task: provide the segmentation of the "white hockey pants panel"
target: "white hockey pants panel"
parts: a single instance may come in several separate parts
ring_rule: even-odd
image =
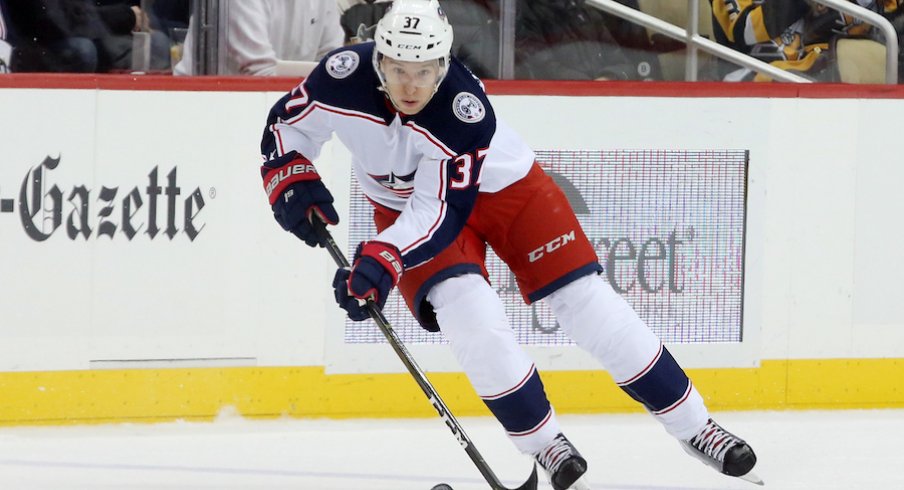
[[[503,305],[497,294],[483,278],[475,274],[467,274],[445,280],[433,287],[426,297],[433,307],[442,332],[449,341],[454,355],[476,391],[485,400],[510,391],[522,384],[534,369],[533,362],[518,344],[505,313]],[[561,431],[554,413],[550,408],[549,416],[534,428],[521,434],[508,433],[512,441],[521,452],[532,454],[542,449]]]
[[[591,274],[576,280],[551,294],[545,299],[564,332],[582,348],[590,353],[613,377],[617,383],[623,383],[636,377],[646,369],[659,353],[661,342],[623,298],[599,275]],[[692,437],[708,420],[708,412],[699,393],[691,383],[686,399],[667,412],[654,415],[671,435],[683,440]]]

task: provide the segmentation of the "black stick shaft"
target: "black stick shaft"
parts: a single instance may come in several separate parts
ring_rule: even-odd
[[[409,372],[480,472],[489,484],[493,490],[510,490],[501,483],[467,435],[464,430],[416,362],[378,306],[372,301],[368,300],[366,306],[369,314]],[[351,266],[345,256],[322,221],[314,218],[314,226],[321,240],[321,244],[325,247],[337,266],[342,268]],[[537,490],[537,472],[535,464],[530,478],[521,486],[514,490]]]

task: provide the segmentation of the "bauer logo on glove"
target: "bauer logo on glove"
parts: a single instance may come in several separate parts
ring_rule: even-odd
[[[292,151],[264,163],[261,169],[264,187],[276,221],[285,229],[304,241],[311,247],[322,245],[312,225],[312,214],[316,214],[324,223],[335,225],[340,221],[333,204],[333,197],[322,181],[313,163],[296,151]]]
[[[280,191],[290,184],[297,181],[312,180],[319,180],[320,177],[316,170],[315,166],[309,162],[286,165],[286,166],[270,170],[265,177],[265,190],[271,203],[274,202],[279,193],[274,191]],[[304,160],[303,157],[297,157],[293,162],[300,160]]]

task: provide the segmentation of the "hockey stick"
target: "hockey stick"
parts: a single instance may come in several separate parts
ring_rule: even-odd
[[[533,465],[532,473],[527,481],[516,489],[509,489],[502,484],[493,472],[459,423],[416,362],[378,306],[369,299],[366,304],[369,315],[379,328],[391,346],[457,440],[493,490],[536,490],[538,486],[538,478],[536,464]],[[347,268],[350,264],[326,227],[325,223],[319,219],[313,219],[315,229],[321,241],[338,267]]]

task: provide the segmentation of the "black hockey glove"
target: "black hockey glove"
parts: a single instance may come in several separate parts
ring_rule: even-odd
[[[382,309],[392,288],[398,284],[403,271],[402,262],[399,250],[391,244],[375,241],[361,243],[357,248],[351,269],[340,268],[334,277],[333,285],[337,304],[348,312],[348,317],[355,321],[366,320],[369,316],[363,300],[371,299]]]
[[[312,225],[312,213],[316,213],[327,224],[334,225],[339,222],[339,217],[333,205],[334,199],[322,181],[314,166],[308,159],[293,151],[264,163],[261,169],[264,185],[275,219],[282,227],[313,247],[322,246]]]

